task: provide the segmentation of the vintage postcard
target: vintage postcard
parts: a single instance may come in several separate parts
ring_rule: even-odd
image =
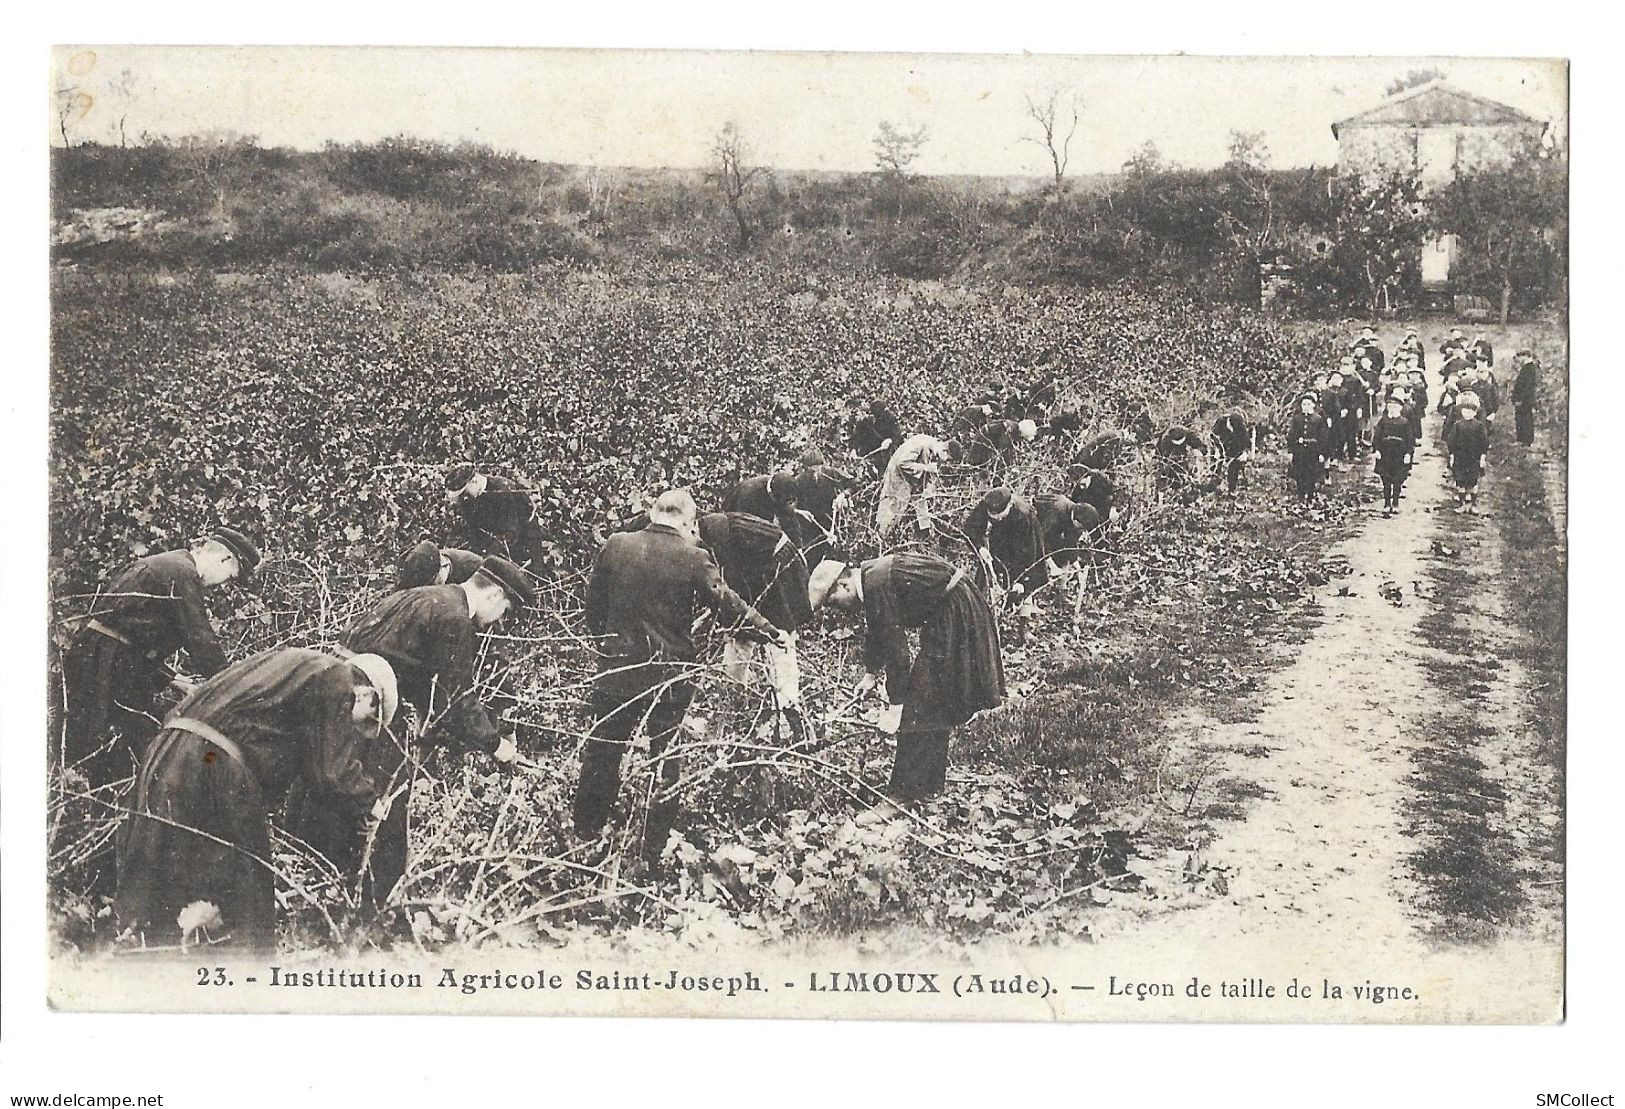
[[[1553,1023],[1564,1015],[1568,378],[1568,67],[1561,59],[1116,57],[73,45],[52,50],[48,866],[49,1002],[60,1010],[1362,1023]]]

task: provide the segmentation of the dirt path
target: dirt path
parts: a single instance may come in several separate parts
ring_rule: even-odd
[[[1183,740],[1185,766],[1210,759],[1192,811],[1219,815],[1178,852],[1135,863],[1146,889],[1107,895],[1095,935],[1106,943],[1193,951],[1224,947],[1355,958],[1354,953],[1436,967],[1456,940],[1454,965],[1481,960],[1487,946],[1516,950],[1519,967],[1561,957],[1560,863],[1553,864],[1550,844],[1560,840],[1560,813],[1532,783],[1541,775],[1523,741],[1528,679],[1506,650],[1500,541],[1492,515],[1456,516],[1446,487],[1436,419],[1431,419],[1399,516],[1387,520],[1376,511],[1331,556],[1349,568],[1320,591],[1320,626],[1257,694],[1255,718],[1232,724],[1191,712],[1170,723]],[[1458,591],[1470,591],[1483,602],[1458,610]],[[1493,483],[1482,509],[1495,513]],[[1359,481],[1358,469],[1339,480]]]

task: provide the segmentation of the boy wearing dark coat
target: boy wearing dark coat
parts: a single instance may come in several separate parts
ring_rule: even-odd
[[[1446,440],[1450,470],[1456,487],[1458,502],[1455,512],[1476,512],[1476,492],[1487,462],[1489,439],[1486,425],[1479,417],[1478,405],[1471,394],[1464,393],[1456,408],[1457,417],[1447,433]]]
[[[723,511],[748,513],[777,524],[799,548],[820,537],[800,513],[801,484],[796,473],[786,469],[745,478],[724,495],[722,505]]]
[[[406,872],[409,849],[409,808],[421,747],[444,744],[488,754],[504,765],[518,757],[515,743],[476,692],[478,632],[503,620],[510,611],[534,605],[537,598],[526,572],[510,561],[489,555],[464,583],[422,586],[389,594],[374,605],[341,638],[341,653],[378,655],[389,662],[397,678],[401,700],[413,708],[417,725],[400,739],[386,730],[363,753],[363,766],[384,794],[387,809],[368,848],[342,821],[334,821],[331,800],[310,789],[297,792],[289,806],[300,835],[346,872],[362,871],[363,887],[370,900],[381,904]]]
[[[971,510],[962,527],[963,534],[983,566],[989,589],[996,585],[1011,601],[1035,592],[1047,581],[1038,517],[1031,503],[1001,486],[988,491]]]
[[[1066,497],[1050,494],[1041,494],[1033,498],[1034,508],[1038,515],[1047,571],[1052,579],[1070,571],[1074,565],[1081,569],[1074,597],[1074,614],[1081,610],[1090,575],[1102,562],[1104,521],[1091,505],[1075,503]]]
[[[379,787],[363,768],[361,754],[366,744],[389,726],[397,694],[391,668],[376,655],[344,659],[306,647],[268,650],[229,667],[196,688],[177,708],[145,751],[127,818],[117,834],[118,888],[115,903],[119,925],[147,945],[163,946],[187,939],[186,932],[217,914],[210,938],[257,950],[274,947],[276,918],[268,814],[297,778],[307,780],[334,806],[334,820],[358,828],[373,813]]]
[[[836,514],[850,502],[848,490],[854,485],[854,477],[828,463],[818,451],[808,451],[800,458],[795,479],[796,487],[795,512],[801,523],[800,534],[790,536],[811,567],[830,555],[835,543],[834,531]]]
[[[1343,438],[1342,449],[1345,457],[1352,460],[1360,455],[1365,446],[1364,437],[1366,422],[1372,413],[1372,383],[1380,380],[1380,371],[1374,369],[1370,360],[1363,357],[1358,365],[1345,373],[1343,382],[1344,406],[1347,415],[1343,423]]]
[[[867,407],[867,411],[854,423],[848,441],[856,460],[868,466],[877,480],[881,476],[892,453],[902,443],[903,435],[897,415],[881,401],[873,401]]]
[[[1189,491],[1192,483],[1191,453],[1205,453],[1206,445],[1193,431],[1181,425],[1175,425],[1168,428],[1158,439],[1154,448],[1154,457],[1158,489],[1183,494]]]
[[[482,472],[471,463],[460,463],[451,467],[446,478],[446,501],[464,521],[474,548],[482,555],[495,553],[541,573],[549,544],[539,521],[538,512],[530,487],[524,482]]]
[[[1290,456],[1289,475],[1293,480],[1297,494],[1302,501],[1307,502],[1314,496],[1323,477],[1328,454],[1329,422],[1321,410],[1319,397],[1311,392],[1301,398],[1299,412],[1295,414],[1288,428],[1287,441]]]
[[[1075,457],[1076,462],[1093,470],[1109,473],[1135,457],[1139,451],[1139,447],[1133,437],[1123,432],[1114,430],[1100,432],[1089,437],[1079,448]]]
[[[977,713],[1002,703],[1005,686],[997,623],[985,597],[960,570],[935,555],[898,552],[852,566],[827,561],[815,570],[810,588],[814,602],[864,614],[867,631],[863,656],[868,673],[859,686],[860,693],[875,687],[883,674],[888,702],[901,713],[895,730],[897,745],[888,792],[900,800],[922,799],[941,792],[945,785],[950,732]],[[911,656],[907,631],[918,628],[919,651]]]
[[[1064,569],[1081,558],[1092,564],[1102,519],[1091,505],[1077,503],[1064,496],[1055,494],[1039,494],[1033,498],[1033,505],[1039,521],[1040,535],[1044,557],[1057,568]]]
[[[1073,502],[1091,506],[1104,524],[1116,518],[1118,511],[1116,498],[1117,490],[1113,480],[1105,471],[1074,463],[1067,468],[1067,479],[1070,487],[1066,495]]]
[[[1492,367],[1489,363],[1481,361],[1477,364],[1475,381],[1472,387],[1480,402],[1481,414],[1487,425],[1493,425],[1500,405],[1500,390]]]
[[[1397,392],[1389,396],[1385,403],[1385,414],[1373,428],[1373,446],[1376,456],[1375,470],[1382,483],[1384,516],[1389,517],[1397,510],[1401,491],[1412,464],[1416,443],[1411,420],[1406,412],[1406,400],[1404,394]]]
[[[1238,412],[1233,411],[1217,417],[1212,429],[1212,438],[1220,457],[1226,491],[1229,496],[1235,497],[1246,459],[1257,449],[1257,430]]]
[[[179,649],[185,653],[189,667],[205,679],[225,668],[226,658],[208,616],[204,592],[250,573],[261,561],[257,548],[242,533],[224,527],[186,549],[145,556],[122,571],[95,597],[63,659],[63,735],[61,751],[53,753],[53,762],[77,767],[93,790],[128,775],[132,759],[158,729],[151,712],[158,694],[175,679],[165,660]]]
[[[749,513],[709,513],[698,518],[697,535],[715,559],[727,586],[785,635],[782,643],[765,643],[742,623],[724,647],[724,669],[732,679],[750,685],[757,673],[765,672],[773,698],[770,710],[776,724],[783,723],[777,734],[788,734],[798,741],[805,737],[795,633],[812,615],[808,594],[808,562],[779,526]]]
[[[1348,401],[1343,386],[1343,374],[1337,369],[1327,375],[1325,387],[1320,390],[1320,405],[1328,427],[1326,449],[1327,461],[1333,465],[1346,456],[1347,435],[1346,430],[1349,419]]]
[[[1408,412],[1412,426],[1412,433],[1418,448],[1422,445],[1423,434],[1423,419],[1430,403],[1430,399],[1424,371],[1412,368],[1409,372],[1408,393]]]

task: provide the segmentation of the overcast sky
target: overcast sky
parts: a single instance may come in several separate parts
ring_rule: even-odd
[[[923,173],[1047,174],[1047,155],[1020,137],[1036,133],[1025,113],[1024,92],[1069,89],[1080,103],[1080,124],[1072,146],[1073,172],[1112,171],[1148,139],[1173,161],[1199,168],[1222,162],[1230,130],[1262,131],[1277,166],[1331,164],[1337,152],[1329,124],[1379,104],[1389,80],[1427,64],[1444,70],[1452,83],[1566,128],[1566,71],[1560,63],[1520,60],[1349,58],[1306,60],[1271,58],[628,52],[390,48],[73,47],[55,51],[55,78],[90,94],[69,134],[76,140],[115,136],[113,78],[127,69],[134,79],[126,130],[172,135],[220,128],[259,136],[261,143],[302,148],[403,134],[446,141],[474,140],[548,161],[602,165],[691,166],[703,164],[711,136],[724,121],[736,121],[763,163],[782,168],[871,169],[877,122],[926,127],[929,138],[915,167]]]

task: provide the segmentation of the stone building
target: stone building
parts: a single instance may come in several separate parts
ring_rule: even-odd
[[[1541,141],[1549,125],[1511,106],[1455,88],[1441,79],[1398,92],[1373,109],[1331,124],[1338,145],[1338,172],[1348,174],[1416,172],[1425,191],[1449,184],[1459,174],[1506,163],[1524,144]],[[1445,236],[1422,244],[1421,270],[1424,287],[1436,291],[1448,289],[1455,247],[1454,236]]]

